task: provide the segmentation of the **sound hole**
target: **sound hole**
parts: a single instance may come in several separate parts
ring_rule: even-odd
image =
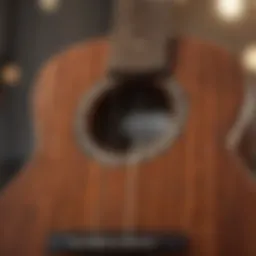
[[[174,106],[173,101],[170,96],[166,91],[164,87],[159,84],[153,79],[145,77],[139,78],[137,77],[128,79],[122,82],[117,83],[113,88],[104,92],[93,104],[93,110],[89,122],[89,131],[93,141],[104,150],[125,154],[131,151],[135,148],[143,149],[151,145],[159,138],[168,132],[172,116],[174,113]]]

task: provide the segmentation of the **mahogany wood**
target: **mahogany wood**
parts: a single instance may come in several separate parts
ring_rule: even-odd
[[[179,44],[177,65],[175,76],[185,91],[189,104],[189,114],[185,129],[174,145],[161,155],[146,163],[140,164],[137,214],[137,225],[138,229],[169,230],[181,230],[192,240],[189,256],[219,256],[233,255],[254,256],[256,252],[256,218],[256,185],[249,171],[239,157],[237,152],[228,151],[225,146],[226,136],[235,120],[242,103],[243,87],[241,70],[235,59],[217,47],[191,39],[182,39]],[[83,94],[90,91],[97,82],[104,77],[109,55],[109,46],[106,40],[99,39],[85,44],[81,44],[51,59],[41,71],[33,95],[36,138],[35,150],[29,162],[22,171],[1,194],[0,201],[0,256],[41,256],[50,255],[46,250],[46,241],[51,232],[56,231],[95,229],[122,229],[123,195],[124,183],[128,167],[106,167],[87,157],[77,145],[73,130],[74,117],[80,100]],[[100,224],[97,220],[100,178],[104,172],[104,182],[108,188],[104,194],[105,211]]]

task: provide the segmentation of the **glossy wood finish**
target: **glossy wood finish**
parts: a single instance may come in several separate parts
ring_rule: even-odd
[[[198,256],[218,256],[235,255],[252,256],[256,254],[256,223],[255,219],[256,207],[256,184],[236,152],[228,151],[225,147],[226,136],[235,120],[242,102],[243,88],[241,71],[235,60],[220,49],[193,39],[187,39],[180,42],[177,65],[175,75],[186,93],[189,103],[189,114],[185,129],[174,145],[162,155],[137,167],[139,171],[136,226],[140,229],[167,230],[180,230],[187,234],[192,242],[189,255]],[[49,61],[40,73],[38,82],[33,94],[36,137],[37,141],[34,154],[22,173],[3,191],[0,200],[0,256],[39,256],[48,255],[45,241],[51,232],[56,231],[95,229],[123,229],[124,197],[124,185],[127,172],[133,167],[114,168],[103,166],[84,155],[75,140],[73,129],[74,118],[81,96],[92,89],[96,82],[104,77],[107,65],[109,48],[107,41],[100,40],[76,46]],[[104,195],[103,204],[99,207],[99,196]],[[104,184],[104,194],[99,191]],[[99,222],[99,208],[101,212],[101,222]]]

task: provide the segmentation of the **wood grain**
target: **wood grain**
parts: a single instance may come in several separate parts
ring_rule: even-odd
[[[256,252],[256,244],[254,240],[256,236],[256,187],[246,167],[241,160],[237,152],[228,151],[225,146],[227,134],[235,120],[242,103],[243,89],[243,77],[239,65],[231,56],[214,46],[200,42],[194,39],[184,39],[180,42],[175,76],[185,91],[189,104],[189,114],[184,131],[171,148],[161,155],[148,162],[139,165],[139,188],[137,196],[136,227],[141,230],[179,230],[188,235],[192,242],[188,255],[193,256],[220,256],[233,255],[254,256]],[[55,231],[83,230],[100,229],[122,230],[124,209],[124,193],[125,177],[130,167],[107,167],[86,156],[76,143],[73,127],[75,114],[82,96],[93,88],[98,81],[104,78],[109,54],[109,46],[107,40],[101,39],[78,45],[51,59],[41,71],[33,93],[33,104],[36,138],[35,149],[30,161],[23,170],[2,193],[0,199],[0,256],[48,256],[46,241],[50,234]],[[99,204],[102,184],[105,189],[103,203]]]

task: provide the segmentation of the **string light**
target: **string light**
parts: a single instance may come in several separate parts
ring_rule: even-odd
[[[0,72],[0,76],[2,81],[6,84],[10,86],[15,86],[21,79],[21,67],[14,63],[7,63],[1,68]]]
[[[40,9],[47,13],[51,13],[55,12],[59,9],[61,0],[38,0],[38,4]]]
[[[248,46],[243,53],[242,58],[242,62],[244,69],[251,72],[256,73],[256,44],[253,45],[249,46]]]
[[[245,0],[217,0],[217,9],[218,13],[221,17],[223,19],[227,21],[233,21],[238,20],[242,18],[245,10]]]

